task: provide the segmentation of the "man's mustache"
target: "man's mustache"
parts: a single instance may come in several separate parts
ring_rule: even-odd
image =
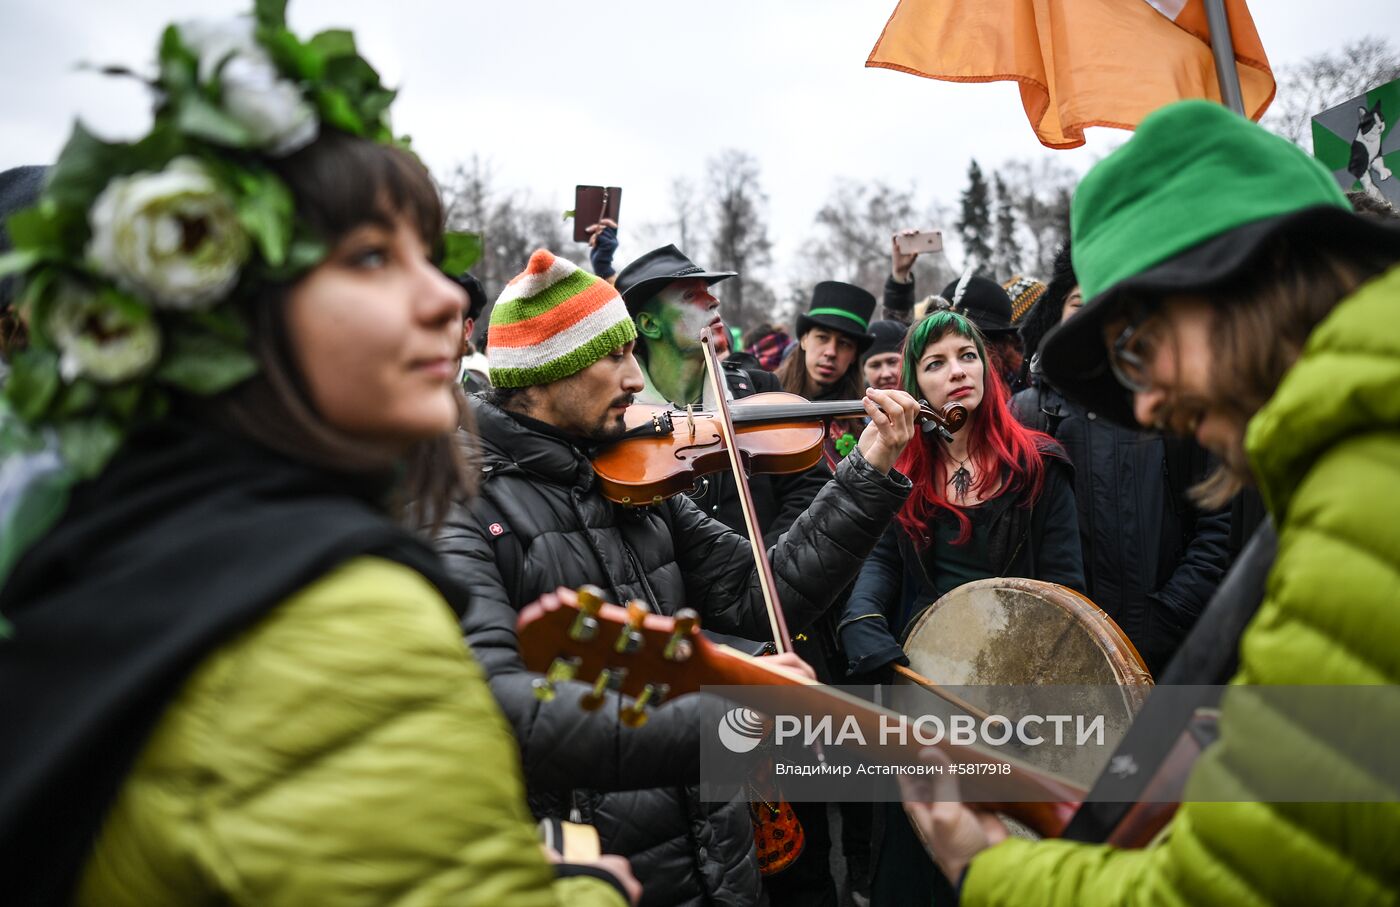
[[[618,397],[613,400],[610,406],[615,407],[629,407],[634,403],[635,397],[631,394],[627,394]]]

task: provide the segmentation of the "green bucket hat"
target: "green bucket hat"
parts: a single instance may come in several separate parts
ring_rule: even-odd
[[[1166,106],[1145,119],[1131,139],[1092,169],[1077,187],[1071,207],[1072,260],[1086,304],[1080,313],[1046,335],[1040,364],[1046,378],[1065,394],[1120,424],[1134,424],[1130,394],[1109,371],[1102,327],[1131,295],[1202,292],[1229,280],[1253,263],[1272,237],[1285,234],[1334,248],[1383,247],[1400,251],[1400,230],[1354,214],[1332,175],[1318,162],[1286,140],[1210,101],[1190,100]]]

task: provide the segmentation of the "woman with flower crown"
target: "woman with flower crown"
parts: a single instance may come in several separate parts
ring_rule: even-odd
[[[881,677],[892,663],[909,664],[899,641],[925,605],[964,583],[999,576],[1030,577],[1082,590],[1085,586],[1071,471],[1061,449],[1049,436],[1023,428],[1009,412],[1007,388],[989,362],[981,331],[963,314],[944,309],[932,312],[912,327],[903,349],[903,389],[939,408],[951,401],[964,405],[969,419],[949,443],[928,432],[909,444],[895,465],[914,485],[912,494],[861,570],[840,618],[839,635],[851,674]],[[872,904],[929,904],[931,891],[943,892],[933,903],[951,902],[951,890],[937,879],[937,871],[906,822],[901,807],[887,803],[874,868]]]
[[[460,269],[433,184],[417,158],[393,143],[384,118],[391,97],[344,31],[300,41],[286,29],[278,3],[260,1],[256,19],[172,26],[161,41],[157,115],[151,133],[135,144],[108,144],[76,129],[36,205],[8,222],[14,247],[0,269],[21,275],[27,344],[6,354],[13,368],[0,398],[0,610],[8,637],[0,643],[0,868],[7,904],[626,904],[640,895],[625,858],[608,855],[584,866],[551,866],[530,825],[515,742],[457,628],[466,599],[428,550],[390,518],[410,500],[428,520],[468,481],[452,438],[459,421],[456,356],[463,294],[438,268]]]

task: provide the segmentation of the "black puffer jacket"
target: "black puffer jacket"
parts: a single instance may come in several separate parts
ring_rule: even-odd
[[[1057,445],[1046,447],[1044,483],[1039,498],[1026,507],[1026,493],[999,495],[972,511],[972,519],[988,526],[986,546],[992,576],[1026,577],[1059,584],[1083,592],[1084,580],[1074,503],[1073,472]],[[935,587],[924,559],[936,556],[936,551],[920,551],[903,527],[893,523],[869,557],[840,616],[839,633],[849,675],[858,676],[873,672],[896,660],[908,664],[900,642],[924,608],[951,590]]]
[[[1065,448],[1075,469],[1075,492],[1088,596],[1122,628],[1155,675],[1165,666],[1203,610],[1230,563],[1230,512],[1200,512],[1188,498],[1188,489],[1206,476],[1209,466],[1206,453],[1190,439],[1167,438],[1112,423],[1066,398],[1045,382],[1016,394],[1011,410],[1024,425],[1052,434]]]
[[[605,850],[627,855],[645,888],[644,905],[752,904],[761,891],[746,803],[700,804],[696,792],[701,734],[718,724],[721,706],[712,699],[691,695],[664,706],[639,730],[618,726],[615,701],[592,713],[576,707],[581,685],[544,704],[536,698],[517,651],[516,612],[548,590],[590,583],[601,586],[614,601],[641,598],[663,615],[694,607],[709,630],[757,639],[768,636],[768,623],[747,542],[678,495],[656,508],[626,509],[608,502],[597,491],[592,467],[582,452],[543,425],[473,399],[485,473],[481,495],[469,508],[455,508],[436,541],[450,573],[472,591],[472,606],[463,621],[464,631],[519,739],[532,807],[540,814],[567,818],[573,812],[599,829]],[[791,632],[809,625],[851,579],[910,491],[906,478],[880,475],[856,453],[769,553]]]

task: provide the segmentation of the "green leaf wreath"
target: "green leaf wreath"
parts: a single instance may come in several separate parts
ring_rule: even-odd
[[[234,300],[272,282],[286,281],[321,261],[326,251],[297,219],[291,194],[267,163],[314,142],[322,126],[407,148],[391,131],[387,115],[395,94],[359,54],[350,31],[326,30],[303,42],[285,26],[285,0],[256,0],[252,16],[172,24],[161,35],[156,78],[146,81],[158,98],[151,132],[133,143],[106,142],[76,124],[36,205],[7,220],[13,250],[0,257],[0,273],[23,276],[18,304],[27,324],[29,347],[13,357],[0,397],[0,584],[23,551],[55,524],[74,483],[98,474],[136,424],[162,417],[173,393],[217,395],[257,372]],[[481,254],[479,236],[447,234],[440,264],[451,274],[466,270]],[[142,78],[129,70],[112,67],[107,74]]]

